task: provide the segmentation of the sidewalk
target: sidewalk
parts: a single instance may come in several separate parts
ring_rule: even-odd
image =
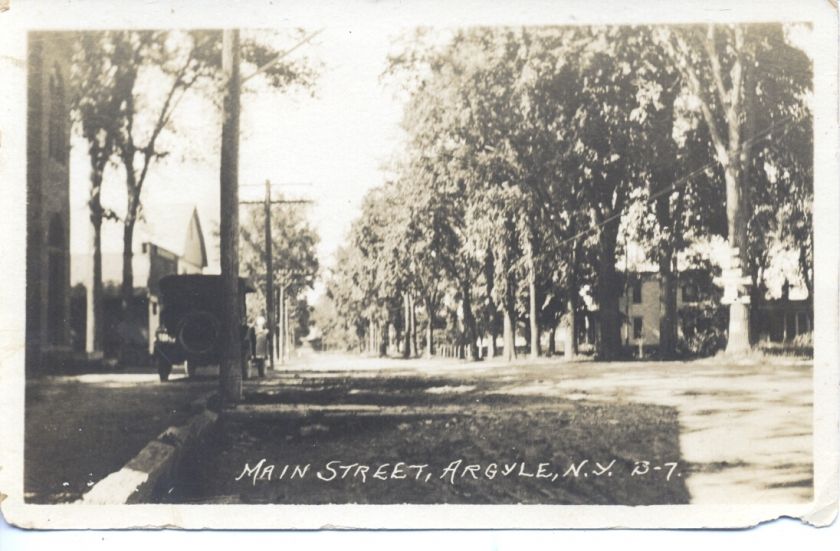
[[[188,381],[181,375],[174,375],[170,383],[160,384],[157,373],[149,369],[142,373],[116,373],[45,377],[28,381],[26,388],[24,493],[26,501],[37,503],[57,503],[74,501],[105,476],[118,470],[154,438],[168,427],[183,423],[190,414],[190,402],[216,390],[218,382],[217,378],[200,378]]]

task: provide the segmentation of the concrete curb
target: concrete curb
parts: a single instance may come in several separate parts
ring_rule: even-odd
[[[208,403],[216,393],[210,394],[191,402],[190,409],[193,414],[184,425],[169,427],[155,439],[149,442],[140,452],[118,471],[110,474],[93,486],[77,503],[91,505],[111,505],[141,503],[148,503],[156,491],[169,481],[177,470],[178,466],[188,450],[201,442],[218,418],[218,414],[208,409]]]

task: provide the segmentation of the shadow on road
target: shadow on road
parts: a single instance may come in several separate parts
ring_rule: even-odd
[[[373,370],[291,371],[247,386],[244,405],[223,417],[214,438],[190,457],[163,501],[173,503],[283,503],[306,504],[343,503],[489,503],[618,504],[634,505],[689,502],[684,467],[680,465],[679,432],[675,408],[648,404],[566,400],[553,397],[508,394],[502,391],[510,382],[510,377],[458,372],[438,375]],[[245,470],[259,464],[259,471]]]

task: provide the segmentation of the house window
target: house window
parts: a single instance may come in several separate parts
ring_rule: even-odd
[[[152,302],[152,315],[157,315],[158,313],[158,306],[157,302]]]
[[[634,340],[638,340],[643,338],[643,317],[633,317],[633,336]]]
[[[685,284],[682,288],[682,298],[683,302],[697,302],[699,293],[697,285],[693,284]]]
[[[633,282],[632,296],[633,294],[633,304],[642,304],[642,281],[638,279]]]

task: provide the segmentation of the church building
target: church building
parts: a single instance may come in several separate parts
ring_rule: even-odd
[[[70,304],[69,229],[69,169],[70,129],[69,80],[71,43],[69,34],[56,32],[30,32],[28,42],[27,69],[27,159],[26,316],[26,375],[49,371],[54,364],[63,362],[70,354],[69,308]]]

